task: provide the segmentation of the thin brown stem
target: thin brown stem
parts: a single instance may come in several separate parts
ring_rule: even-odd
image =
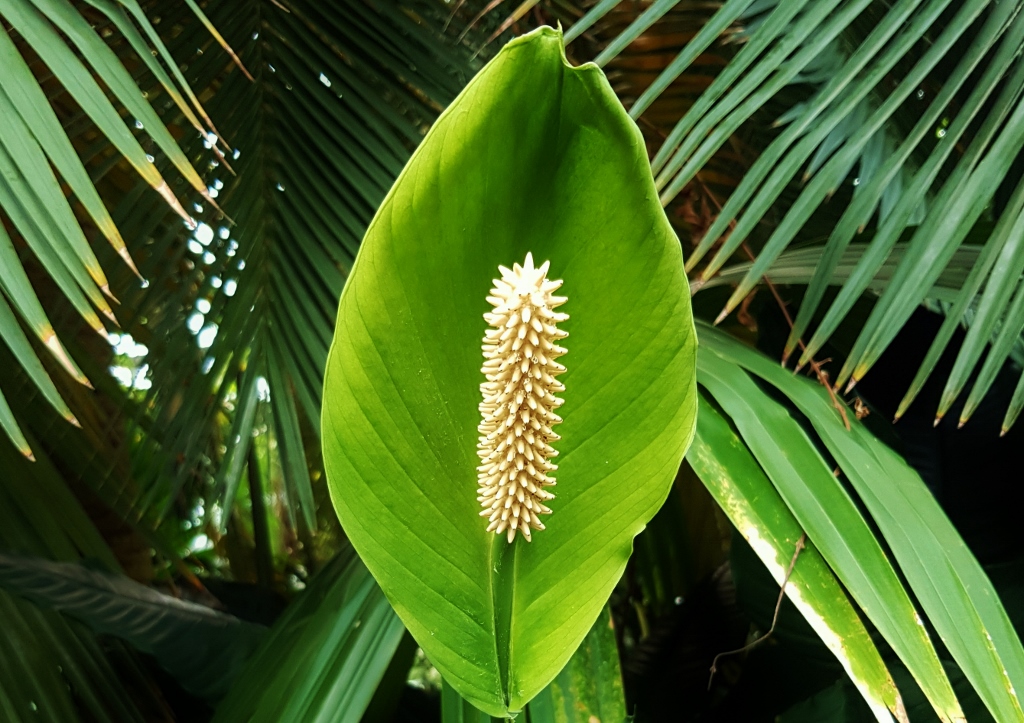
[[[839,413],[847,430],[851,429],[848,417],[844,406],[839,399],[829,381],[828,373],[822,368],[822,364],[811,357],[808,363],[820,383],[827,391],[834,407]],[[793,330],[794,324],[787,307],[770,278],[765,274],[762,279],[776,301],[789,327]],[[702,188],[704,192],[720,212],[722,207],[718,200],[697,173],[695,178]],[[748,258],[753,262],[756,258],[745,240],[741,246]],[[798,338],[798,344],[802,350],[807,350],[802,338]],[[735,227],[736,223],[734,219],[729,225],[731,232]]]
[[[752,649],[767,639],[775,630],[785,590],[800,554],[806,544],[806,533],[802,533],[796,543],[794,552],[782,582],[776,604],[770,629],[764,634],[741,648],[716,655],[711,666],[708,686],[710,690],[717,668],[718,662],[721,658],[750,651]]]

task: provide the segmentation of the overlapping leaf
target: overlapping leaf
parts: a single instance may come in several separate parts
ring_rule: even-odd
[[[808,380],[796,377],[760,354],[704,324],[698,326],[703,351],[728,363],[738,365],[781,390],[810,421],[822,442],[846,475],[892,551],[896,562],[940,638],[997,720],[1024,720],[1024,714],[1015,689],[1024,682],[1024,650],[991,583],[919,476],[894,452],[853,419],[848,431],[833,407],[827,392]]]

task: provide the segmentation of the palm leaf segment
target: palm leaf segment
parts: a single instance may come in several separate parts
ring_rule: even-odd
[[[173,56],[186,62],[189,84],[202,90],[206,108],[231,146],[225,161],[212,158],[204,169],[210,189],[233,222],[209,220],[191,232],[155,202],[127,197],[114,214],[116,223],[144,241],[136,259],[150,288],[131,290],[121,324],[165,363],[152,367],[151,384],[135,423],[150,430],[133,454],[141,488],[132,503],[135,519],[151,514],[156,525],[187,485],[207,501],[206,511],[225,510],[219,521],[225,525],[255,430],[269,429],[275,447],[274,476],[280,476],[290,524],[317,528],[313,479],[318,477],[319,414],[323,372],[338,298],[367,222],[433,119],[470,77],[465,52],[448,53],[431,28],[443,24],[442,9],[428,2],[405,5],[346,3],[328,7],[314,2],[255,2],[212,8],[209,19],[252,74],[252,80],[220,52],[200,22],[186,8],[161,20],[182,30],[170,47]],[[204,138],[185,145],[190,157],[202,155]]]
[[[966,422],[1013,350],[1024,326],[1024,289],[1019,284],[1024,264],[1019,229],[1024,209],[1024,191],[1010,166],[1024,144],[1024,68],[1016,56],[1024,40],[1020,2],[902,0],[883,7],[868,0],[769,3],[729,0],[631,105],[631,115],[639,119],[710,44],[729,27],[741,27],[747,39],[735,56],[668,133],[652,161],[663,203],[669,204],[705,169],[718,150],[751,120],[763,121],[763,108],[797,87],[812,90],[774,122],[781,129],[743,178],[688,259],[688,269],[697,271],[696,287],[713,279],[748,238],[762,249],[745,272],[719,318],[735,309],[794,242],[810,239],[812,218],[835,195],[842,211],[806,276],[809,286],[786,347],[787,358],[823,313],[796,364],[805,365],[844,321],[863,292],[875,288],[880,295],[836,381],[852,386],[870,369],[913,312],[951,272],[964,278],[944,308],[947,316],[899,410],[901,415],[915,398],[960,324],[971,322],[936,414],[943,416],[963,391],[988,344],[992,343],[960,417]],[[666,10],[656,1],[609,44],[596,61],[605,65]],[[617,3],[599,3],[566,34],[570,38],[591,31]],[[859,246],[853,268],[838,275],[856,234],[872,228],[871,242]],[[1012,424],[1024,403],[1024,380],[1007,409],[1003,431]],[[1005,207],[991,210],[1001,185],[1011,191]],[[964,244],[975,243],[981,231],[979,250],[965,265]],[[781,219],[762,238],[760,225],[770,214]],[[828,286],[841,283],[843,288],[829,304],[823,303]]]
[[[23,267],[22,255],[31,256],[88,326],[102,335],[115,321],[112,286],[86,235],[103,238],[132,272],[139,272],[82,159],[82,145],[68,137],[84,121],[158,193],[153,194],[189,224],[193,220],[153,160],[158,153],[180,183],[184,178],[195,195],[210,197],[206,186],[112,48],[94,28],[97,24],[118,29],[143,67],[153,74],[179,111],[188,118],[195,131],[206,137],[212,125],[136,2],[97,2],[81,12],[65,0],[11,0],[0,7],[0,61],[4,69],[0,83],[0,318],[0,335],[46,399],[65,419],[78,424],[25,332],[36,337],[65,371],[82,384],[90,385],[59,339]],[[4,397],[0,393],[0,425],[24,454],[31,456],[29,446]],[[58,105],[67,108],[66,99],[77,108],[72,115],[58,116]],[[65,188],[75,197],[74,208],[65,194]],[[119,114],[119,107],[128,111],[128,122]],[[103,175],[94,165],[93,175]]]

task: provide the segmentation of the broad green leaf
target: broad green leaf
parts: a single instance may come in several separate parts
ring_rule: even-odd
[[[208,607],[165,595],[122,576],[73,564],[0,552],[0,587],[45,609],[52,609],[83,622],[95,633],[118,636],[140,651],[150,654],[191,693],[216,701],[225,695],[233,679],[266,632],[265,628],[216,611]]]
[[[994,717],[1001,721],[1023,721],[1024,713],[1015,688],[1024,686],[1024,650],[988,577],[920,477],[905,461],[853,419],[847,431],[824,389],[810,381],[793,375],[767,358],[703,323],[699,328],[701,344],[711,352],[737,364],[780,389],[810,421],[828,450],[850,481],[887,542],[901,570],[936,631]]]
[[[698,379],[733,420],[745,442],[809,537],[863,610],[911,671],[942,720],[956,720],[963,715],[928,634],[918,623],[920,617],[876,537],[852,499],[794,418],[779,404],[766,395],[741,368],[710,352],[698,354]]]
[[[228,695],[217,708],[214,723],[278,723],[282,721],[301,721],[305,723],[358,723],[404,634],[404,628],[366,568],[348,547],[314,577],[308,589],[293,602],[278,620],[239,676]]]
[[[657,200],[642,139],[598,68],[568,66],[558,31],[542,28],[507,45],[439,119],[401,175],[370,226],[342,296],[325,384],[322,427],[327,475],[335,507],[349,537],[416,639],[451,686],[478,708],[497,717],[519,710],[555,677],[589,631],[625,566],[633,539],[661,505],[692,434],[695,410],[692,319],[679,245]],[[522,262],[528,252],[551,265],[550,277],[565,279],[567,348],[556,488],[545,530],[511,545],[487,531],[475,494],[483,332],[488,291],[500,265]]]
[[[687,459],[721,508],[769,569],[779,585],[783,581],[802,529],[745,444],[702,392],[696,434]],[[786,587],[786,594],[838,659],[880,722],[891,720],[889,710],[899,715],[903,705],[889,672],[863,624],[828,565],[812,543],[808,543],[798,558]]]
[[[613,620],[609,610],[606,606],[580,646],[554,680],[529,703],[525,712],[529,723],[592,723],[596,720],[617,723],[627,720],[626,705]],[[464,699],[447,682],[443,682],[442,699],[442,723],[492,723],[495,719],[479,710]]]
[[[528,710],[530,723],[590,723],[595,720],[607,723],[617,723],[627,720],[626,705],[613,620],[609,609],[605,608],[580,646],[565,667],[547,687],[529,703]]]

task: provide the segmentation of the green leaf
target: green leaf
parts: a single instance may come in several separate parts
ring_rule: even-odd
[[[446,680],[442,679],[442,692],[441,696],[442,718],[442,723],[494,723],[497,719],[481,711],[463,698]]]
[[[178,200],[154,165],[148,161],[146,154],[88,70],[44,17],[25,0],[16,0],[4,6],[5,19],[20,33],[98,128],[125,157],[148,184],[160,193],[171,207],[186,221],[191,221],[191,217]],[[135,92],[141,101],[141,91],[136,87]]]
[[[2,391],[0,391],[0,425],[11,441],[21,454],[30,459],[34,459],[33,451],[18,424]]]
[[[85,208],[99,229],[131,268],[136,269],[122,238],[52,108],[38,83],[7,34],[0,32],[0,56],[3,60],[5,71],[0,77],[0,92],[5,93],[16,111],[33,134],[72,191]]]
[[[207,187],[155,111],[146,99],[120,60],[68,0],[30,0],[72,42],[85,59],[102,78],[115,96],[135,118],[139,128],[144,127],[160,149],[168,158],[185,179],[210,203],[216,207]],[[185,88],[189,88],[180,75],[179,80]],[[26,0],[13,0],[16,5]],[[143,18],[144,25],[150,24]]]
[[[658,202],[641,136],[596,66],[569,67],[558,31],[544,27],[507,45],[439,119],[402,174],[370,226],[342,296],[324,390],[323,441],[331,496],[346,532],[415,638],[444,677],[466,699],[492,716],[518,711],[553,679],[588,632],[623,570],[634,538],[663,502],[693,431],[695,408],[693,324],[679,244]],[[477,433],[486,295],[499,266],[521,262],[528,252],[551,263],[551,278],[564,278],[569,312],[566,366],[557,491],[546,530],[510,545],[486,530],[475,495]]]
[[[606,607],[570,661],[556,677],[528,706],[529,723],[589,723],[594,720],[615,723],[627,720],[626,705],[613,620],[609,609]]]
[[[802,529],[742,440],[702,392],[696,434],[687,459],[721,508],[769,569],[779,585],[783,581]],[[887,712],[902,709],[900,696],[880,655],[863,624],[828,565],[813,544],[809,543],[801,553],[786,586],[786,593],[804,617],[838,659],[880,722],[891,720]]]
[[[0,552],[0,587],[45,608],[57,610],[86,624],[96,633],[113,635],[124,640],[140,651],[150,654],[189,691],[204,698],[216,700],[224,696],[235,676],[265,634],[265,629],[203,606],[165,595],[122,576],[85,568],[79,565],[25,557]]]
[[[314,578],[309,588],[288,607],[238,678],[233,688],[217,709],[214,723],[277,723],[281,721],[302,721],[306,723],[358,723],[404,634],[404,628],[366,568],[349,547],[334,559]]]
[[[775,228],[747,276],[738,286],[725,307],[731,312],[760,280],[771,263],[793,239],[822,201],[831,196],[871,140],[885,133],[884,125],[902,104],[920,85],[953,44],[958,41],[963,31],[983,8],[979,6],[971,7],[965,5],[961,10],[962,17],[955,18],[940,37],[936,39],[875,112],[857,126],[843,145],[807,185],[785,217]],[[951,81],[945,86],[915,125],[908,140],[919,142],[933,127],[940,114],[1004,30],[1012,9],[1003,4],[990,16],[970,47],[963,55]],[[741,241],[734,232],[702,273],[708,274],[720,267]],[[890,170],[894,176],[902,164],[898,158]],[[862,160],[861,164],[866,186],[868,173]],[[813,167],[805,173],[804,179],[815,172]],[[870,198],[861,192],[858,197]]]
[[[698,380],[732,418],[748,446],[800,524],[853,597],[907,666],[943,720],[956,720],[962,713],[927,633],[917,622],[920,618],[884,551],[853,501],[802,429],[785,408],[764,394],[742,369],[705,350],[698,357]]]
[[[1015,689],[1024,686],[1024,650],[988,577],[920,477],[899,456],[853,419],[848,431],[833,408],[827,392],[815,383],[791,374],[772,361],[703,323],[699,326],[701,346],[763,378],[784,393],[810,421],[871,514],[917,598],[944,643],[997,721],[1024,721],[1024,714]]]

